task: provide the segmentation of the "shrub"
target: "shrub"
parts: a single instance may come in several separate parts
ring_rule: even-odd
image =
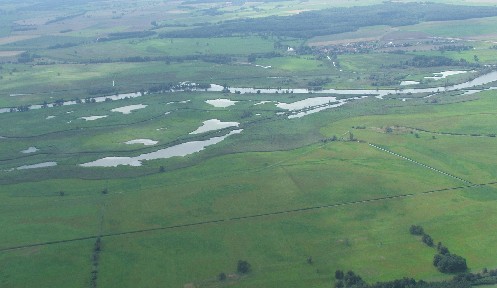
[[[245,274],[250,272],[251,268],[251,266],[247,261],[243,260],[239,260],[237,266],[237,271],[242,274]]]
[[[410,234],[415,235],[422,235],[424,234],[424,230],[421,226],[417,225],[411,225],[409,229]]]
[[[458,255],[454,254],[436,254],[434,257],[433,263],[434,265],[440,272],[445,273],[457,273],[466,271],[467,269],[466,259]]]

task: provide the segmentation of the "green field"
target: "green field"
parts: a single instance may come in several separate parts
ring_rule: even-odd
[[[445,21],[425,21],[415,25],[387,26],[365,26],[356,31],[306,38],[292,38],[273,33],[242,33],[203,38],[162,38],[159,33],[184,30],[224,21],[294,15],[302,11],[378,4],[382,1],[307,1],[227,2],[194,0],[190,1],[133,1],[109,2],[74,1],[56,6],[53,1],[16,3],[10,0],[0,4],[0,51],[27,51],[19,56],[0,58],[0,129],[0,287],[335,287],[335,270],[354,271],[368,283],[406,278],[428,281],[447,281],[455,275],[441,273],[432,264],[436,251],[408,232],[411,225],[421,225],[429,235],[466,259],[469,273],[497,269],[496,231],[497,183],[496,125],[497,93],[494,89],[445,91],[444,86],[463,83],[496,68],[495,17]],[[224,85],[235,89],[255,88],[253,93],[194,91],[159,91],[183,82]],[[81,165],[111,157],[134,164],[112,167],[85,167]],[[288,92],[290,88],[355,89],[348,94]],[[195,134],[191,133],[213,119],[237,123]],[[91,103],[94,97],[136,92],[140,97]],[[364,90],[391,89],[391,93],[381,99],[371,96],[359,99]],[[426,79],[436,73],[461,70],[472,71],[438,80]],[[237,261],[244,260],[251,264],[250,273],[237,272]],[[467,5],[491,5],[482,1],[434,1]],[[51,107],[59,99],[84,103]],[[125,106],[136,107],[128,115],[114,110]],[[141,139],[155,142],[150,145],[125,143]],[[265,88],[281,88],[278,93],[254,92]],[[219,100],[234,104],[225,108],[211,104]],[[436,93],[408,89],[439,87]],[[400,86],[403,80],[420,81],[418,85]],[[100,42],[98,38],[115,36],[124,38]],[[192,152],[188,149],[200,143],[210,143]],[[184,156],[154,156],[165,151]],[[417,56],[427,57],[422,64],[412,62]],[[448,51],[466,45],[472,49]],[[34,109],[35,105],[46,103],[46,108]],[[139,32],[155,32],[141,38]],[[495,87],[494,81],[483,86]]]

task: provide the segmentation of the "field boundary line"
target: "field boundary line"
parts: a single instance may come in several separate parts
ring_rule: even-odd
[[[420,128],[412,127],[405,126],[405,128],[411,129],[416,131],[439,135],[456,136],[475,137],[495,138],[496,138],[496,134],[492,133],[482,134],[484,133],[469,133],[471,134],[463,133],[450,132],[436,131],[432,131]]]
[[[165,230],[172,230],[182,228],[212,224],[237,221],[264,217],[271,216],[303,212],[328,208],[334,208],[390,200],[400,199],[422,195],[432,194],[441,192],[459,190],[469,188],[494,185],[497,184],[497,181],[491,182],[444,188],[415,193],[411,193],[359,200],[314,206],[305,207],[286,210],[276,211],[250,215],[230,217],[228,218],[211,220],[196,222],[160,227],[126,231],[111,233],[96,235],[92,235],[70,239],[56,240],[22,245],[2,248],[0,248],[0,253],[3,252],[35,247],[74,242],[102,238],[114,237]]]
[[[444,175],[455,179],[464,182],[468,184],[472,184],[471,182],[454,175],[425,164],[397,153],[372,143],[368,143],[368,145],[379,150],[390,154],[396,156],[420,166],[431,170]]]

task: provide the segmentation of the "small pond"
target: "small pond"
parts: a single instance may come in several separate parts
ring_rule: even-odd
[[[84,119],[86,121],[92,121],[108,117],[108,115],[103,115],[101,116],[90,116],[82,117],[79,119]]]
[[[113,112],[119,112],[125,114],[130,114],[132,111],[145,108],[147,107],[147,105],[139,104],[135,105],[131,105],[115,108],[110,111]]]
[[[229,99],[216,99],[212,100],[206,100],[205,102],[217,108],[225,108],[234,105],[238,102],[237,101],[233,101]]]
[[[39,150],[35,147],[30,147],[26,149],[21,151],[21,153],[27,154],[32,153],[34,153],[38,151]]]
[[[204,121],[202,127],[201,125],[198,129],[188,134],[196,134],[205,133],[205,132],[218,130],[230,127],[236,127],[241,123],[237,122],[223,122],[217,119],[209,119],[211,120]]]
[[[40,163],[31,165],[26,165],[15,168],[18,170],[23,170],[30,169],[43,168],[56,166],[58,164],[55,162],[42,162],[44,163]]]
[[[131,140],[124,143],[129,145],[136,144],[142,144],[146,146],[150,146],[155,145],[159,142],[154,140],[148,139],[133,139],[135,140]]]

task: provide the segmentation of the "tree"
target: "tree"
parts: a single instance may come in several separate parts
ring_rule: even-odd
[[[433,244],[433,240],[431,236],[427,234],[423,234],[422,239],[423,242],[428,246],[432,247],[434,243]]]
[[[251,266],[247,261],[243,260],[239,260],[237,264],[237,272],[242,273],[240,274],[245,274],[250,272],[251,268]]]
[[[348,271],[344,276],[344,280],[345,287],[353,287],[356,285],[360,287],[364,285],[365,283],[359,275],[357,275],[352,271]]]
[[[218,275],[218,279],[219,281],[223,281],[226,280],[227,277],[225,273],[223,272],[219,274]]]
[[[446,246],[445,246],[440,242],[438,242],[437,247],[437,251],[441,254],[445,255],[446,254],[450,254],[450,252]]]
[[[55,100],[54,105],[55,106],[63,106],[64,102],[65,102],[64,99],[60,98],[62,99],[59,99]]]
[[[312,256],[309,256],[307,259],[307,263],[309,264],[313,264],[313,260]]]
[[[339,280],[343,279],[344,275],[344,272],[341,270],[336,270],[335,273],[335,278]]]
[[[246,110],[242,112],[241,117],[242,119],[249,118],[253,116],[253,112]]]
[[[354,141],[355,140],[354,135],[353,133],[349,132],[349,141]]]
[[[467,270],[467,268],[466,259],[458,255],[454,254],[436,254],[434,257],[433,263],[434,265],[440,272],[445,273],[454,273],[463,272]]]
[[[424,230],[421,226],[417,225],[411,225],[409,229],[410,234],[415,235],[422,235],[424,234]]]

